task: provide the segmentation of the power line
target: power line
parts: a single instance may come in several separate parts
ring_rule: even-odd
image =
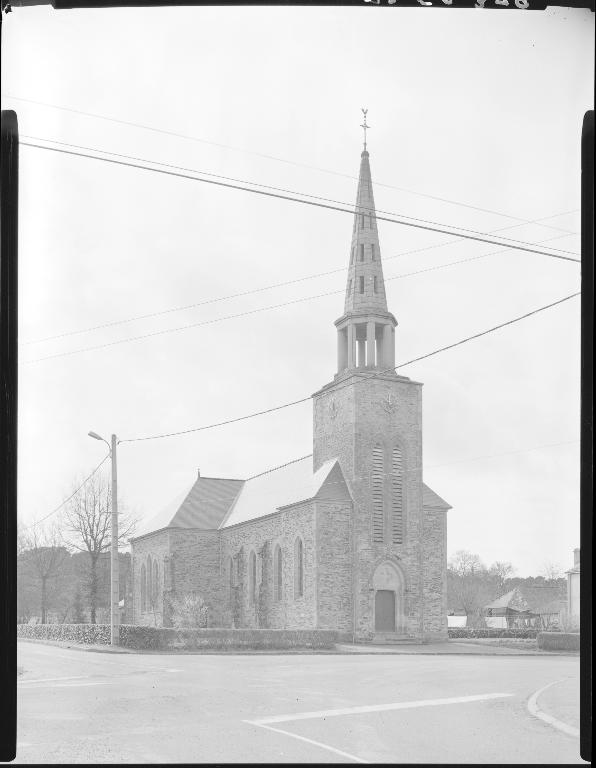
[[[193,141],[265,158],[271,160],[328,174],[353,180],[358,180],[355,176],[281,158],[267,154],[235,147],[225,144],[211,141],[191,135],[124,120],[35,100],[5,94],[5,98],[10,98],[59,110],[129,126],[139,128],[161,134]],[[380,182],[375,182],[376,186],[388,188],[414,195],[454,205],[519,221],[525,223],[523,218],[468,204]],[[555,230],[561,229],[550,225],[542,225]]]
[[[567,296],[488,329],[403,363],[399,364],[393,368],[388,368],[371,374],[354,382],[350,381],[334,389],[335,392],[348,386],[353,386],[384,374],[390,373],[411,364],[425,359],[496,331],[560,304],[580,295],[580,291]],[[119,442],[134,442],[161,439],[167,437],[172,437],[206,430],[246,420],[297,405],[311,400],[311,395],[297,400],[260,411],[208,425],[163,434],[134,438],[123,439]]]
[[[230,320],[236,319],[309,301],[345,293],[345,289],[339,289],[318,294],[287,301],[280,303],[207,320],[199,321],[181,326],[169,328],[129,337],[82,348],[53,354],[24,361],[24,364],[28,364],[88,352],[155,337],[192,329]],[[507,249],[500,250],[455,261],[385,278],[384,282],[410,277],[445,268],[486,258],[507,251]]]
[[[348,213],[353,216],[354,208],[344,208],[326,203],[303,199],[260,189],[256,189],[211,178],[202,178],[163,168],[156,168],[116,159],[112,157],[103,157],[96,155],[32,143],[33,142],[21,141],[21,145],[37,148],[48,151],[105,162],[185,179],[224,187],[303,204]],[[581,259],[576,259],[558,254],[551,253],[531,247],[531,244],[524,241],[501,242],[484,236],[460,232],[441,228],[448,225],[440,225],[434,226],[373,214],[369,214],[378,220],[385,221],[427,231],[431,231],[449,235],[455,235],[461,238],[502,246],[537,254],[579,263]],[[576,252],[554,249],[566,253],[578,255]],[[191,171],[196,174],[201,171]]]
[[[96,473],[110,456],[109,452],[75,491],[57,507],[41,519],[27,526],[23,526],[23,530],[27,530],[40,524],[57,512],[75,496]]]
[[[126,154],[51,139],[22,134],[22,138],[27,138],[38,141],[65,146],[89,152],[93,152],[145,163],[171,169],[210,177],[267,189],[282,193],[304,197],[320,201],[349,206],[346,202],[311,194],[237,178],[168,163]],[[394,216],[400,216],[414,221],[441,226],[451,226],[420,218],[383,210],[377,208],[373,209],[355,204],[354,212],[369,214],[372,209],[376,219],[378,213]],[[463,227],[456,227],[461,231],[484,236],[486,233]],[[501,238],[508,241],[520,242],[526,245],[536,245],[533,243],[529,243],[510,238]],[[493,231],[501,231],[511,227],[504,227]],[[568,234],[577,234],[579,233],[563,230]],[[561,251],[565,253],[575,253],[568,251]],[[563,249],[552,249],[559,251]],[[531,222],[523,221],[527,224]],[[52,147],[43,147],[49,149]]]
[[[196,308],[230,299],[242,297],[314,279],[348,271],[345,267],[313,274],[250,290],[204,300],[187,305],[167,309],[123,319],[106,322],[98,325],[23,342],[20,343],[24,346],[55,340],[132,322]],[[390,278],[386,278],[386,281],[421,273],[487,257],[491,255],[507,252],[508,248],[442,265]],[[447,242],[407,251],[383,258],[383,262],[404,256],[446,246],[460,240],[456,239]],[[561,234],[538,242],[546,242],[568,236]],[[516,224],[499,229],[509,229],[524,225]],[[551,217],[544,217],[545,219],[552,218],[561,214],[555,214]]]

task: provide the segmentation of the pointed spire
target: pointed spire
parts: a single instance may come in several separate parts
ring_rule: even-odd
[[[369,127],[366,120],[367,110],[363,110],[364,149],[361,154],[361,160],[351,244],[347,284],[343,316],[335,323],[338,333],[338,374],[360,368],[378,368],[392,372],[395,365],[395,329],[397,322],[394,316],[388,311],[385,290],[369,159],[369,154],[366,148],[366,131]]]
[[[368,151],[364,150],[361,155],[360,169],[351,246],[344,312],[367,308],[387,312],[387,307],[376,216]]]

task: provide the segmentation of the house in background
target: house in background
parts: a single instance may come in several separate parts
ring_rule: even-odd
[[[517,587],[484,607],[484,614],[487,627],[500,628],[538,628],[542,629],[558,626],[566,612],[566,601],[559,587],[539,586],[541,587]]]
[[[574,549],[574,564],[572,568],[566,572],[567,580],[567,613],[570,621],[578,621],[580,616],[580,548]]]

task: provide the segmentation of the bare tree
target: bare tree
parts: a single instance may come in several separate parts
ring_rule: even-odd
[[[84,486],[77,491],[67,503],[64,512],[64,528],[68,540],[76,550],[88,553],[87,594],[89,603],[91,624],[96,622],[99,592],[99,583],[98,564],[101,555],[109,550],[111,545],[111,486],[105,474],[98,473],[92,476]],[[120,501],[118,514],[119,530],[118,540],[120,545],[126,542],[134,532],[137,522]],[[75,481],[72,486],[77,487],[81,481]]]
[[[495,586],[485,566],[477,555],[464,550],[459,550],[450,558],[448,573],[448,589],[450,602],[463,609],[466,613],[468,626],[484,626],[483,607],[494,598]]]
[[[551,561],[547,561],[543,564],[541,573],[545,578],[547,580],[553,581],[561,578],[562,574],[562,570],[559,564],[555,563]]]
[[[23,548],[20,554],[22,567],[21,574],[21,580],[30,579],[39,591],[39,603],[42,623],[47,623],[48,605],[50,596],[50,587],[53,593],[63,592],[64,585],[59,585],[58,580],[68,566],[69,554],[68,549],[64,546],[60,532],[56,524],[51,524],[45,527],[38,525],[33,525],[28,533],[23,532],[20,544]]]
[[[505,581],[513,576],[516,570],[510,562],[496,561],[489,567],[489,573],[494,579],[500,590],[504,590],[505,586]]]
[[[449,560],[449,568],[461,577],[475,574],[487,570],[477,554],[474,554],[466,550],[458,550]]]

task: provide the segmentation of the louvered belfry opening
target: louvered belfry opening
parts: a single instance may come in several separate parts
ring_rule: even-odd
[[[373,536],[373,541],[377,543],[382,543],[384,539],[384,485],[383,478],[384,472],[383,449],[381,445],[376,445],[373,450],[372,487],[373,515],[372,513]]]
[[[395,544],[401,544],[403,540],[403,459],[401,450],[396,446],[392,453],[392,471],[391,475],[392,497],[392,542]]]

